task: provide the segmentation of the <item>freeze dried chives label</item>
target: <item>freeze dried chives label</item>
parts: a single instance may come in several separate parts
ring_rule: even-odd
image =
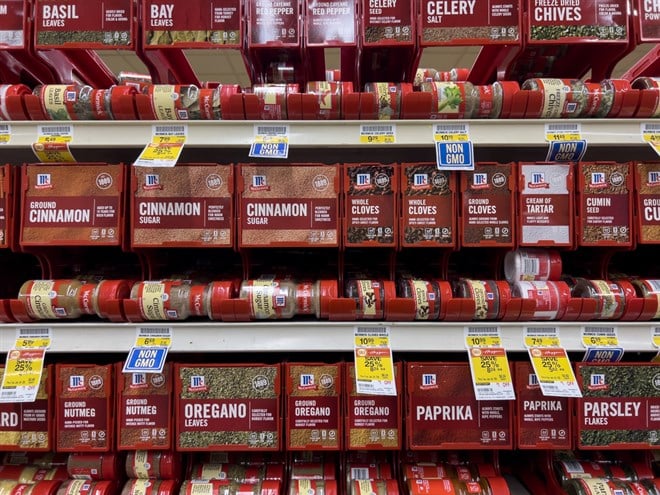
[[[578,379],[582,388],[583,398],[577,401],[577,419],[578,447],[591,449],[622,446],[654,447],[660,445],[660,366],[653,364],[626,364],[592,365],[578,362],[577,369]]]

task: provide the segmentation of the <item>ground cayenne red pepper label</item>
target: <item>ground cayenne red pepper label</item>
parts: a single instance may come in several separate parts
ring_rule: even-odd
[[[515,367],[516,399],[517,413],[517,449],[541,449],[545,448],[560,449],[570,449],[572,445],[572,434],[571,430],[572,408],[570,399],[558,397],[547,397],[542,394],[538,381],[530,363],[524,362],[516,362]]]
[[[580,162],[579,168],[580,209],[579,214],[580,229],[578,233],[578,242],[583,246],[613,245],[628,246],[632,244],[632,177],[630,163],[596,163]]]
[[[636,163],[634,168],[635,172],[635,186],[639,226],[638,229],[639,243],[660,243],[660,162],[649,162],[645,163]]]
[[[414,42],[413,37],[415,17],[414,2],[401,0],[362,0],[362,10],[363,14],[362,29],[364,42],[368,45],[372,43],[385,45]]]
[[[216,0],[212,2],[201,0],[171,0],[166,3],[155,0],[145,0],[144,5],[142,23],[146,47],[164,47],[175,45],[190,48],[207,48],[217,46],[240,46],[241,40],[241,4],[239,0]]]
[[[170,449],[173,436],[171,421],[172,399],[172,381],[171,366],[166,363],[162,373],[121,373],[121,364],[117,364],[117,388],[119,413],[118,432],[118,450],[147,450]]]
[[[471,382],[470,368],[468,364],[446,363],[407,363],[408,387],[407,391],[408,405],[407,419],[408,423],[408,448],[413,449],[438,448],[442,449],[449,448],[507,448],[512,446],[512,417],[510,401],[477,401],[471,387],[465,385]]]
[[[285,365],[287,400],[287,450],[312,450],[316,449],[333,450],[339,450],[341,446],[342,434],[340,396],[342,388],[342,371],[341,364],[322,365],[318,364],[296,364],[289,363]]]
[[[640,27],[640,37],[641,41],[650,42],[656,42],[660,41],[660,3],[652,0],[638,0],[638,15]]]
[[[521,9],[520,0],[458,0],[454,1],[422,0],[420,22],[422,44],[428,46],[454,44],[464,44],[468,41],[480,44],[509,44],[520,41],[520,15]]]
[[[462,200],[461,211],[461,227],[462,245],[468,247],[495,245],[505,247],[514,246],[514,220],[515,212],[513,201],[515,186],[515,175],[513,171],[514,164],[491,164],[477,163],[474,171],[461,173],[461,196]]]
[[[627,0],[572,0],[568,2],[550,2],[546,0],[527,0],[529,39],[536,41],[564,43],[569,39],[573,41],[576,39],[620,42],[628,40],[627,19]]]
[[[51,387],[53,370],[51,365],[44,368],[44,370],[35,401],[30,403],[0,403],[0,446],[1,450],[32,451],[52,451],[52,395]],[[4,374],[4,365],[0,369],[0,382]]]
[[[344,226],[345,245],[350,246],[373,245],[387,247],[396,245],[396,232],[398,217],[396,213],[397,185],[396,169],[394,165],[371,164],[345,165],[345,199],[346,218]]]
[[[399,450],[402,445],[402,434],[401,393],[394,396],[356,394],[355,375],[355,365],[349,362],[346,366],[345,386],[347,399],[346,404],[347,411],[345,415],[346,441],[346,449],[351,450],[384,449]],[[397,391],[401,391],[401,363],[396,363],[394,367]]]
[[[275,245],[335,247],[339,242],[338,224],[339,212],[339,168],[333,165],[290,165],[286,166],[266,165],[241,165],[242,188],[239,192],[240,222],[239,245],[243,247],[253,247]]]
[[[308,46],[321,45],[333,46],[356,43],[356,17],[357,5],[355,0],[317,0],[305,2],[306,14],[306,37]],[[372,2],[379,2],[382,0],[372,0]],[[391,2],[397,0],[387,0]]]
[[[95,451],[104,452],[111,450],[113,446],[113,438],[112,431],[113,419],[111,415],[113,404],[112,366],[66,365],[57,364],[56,369],[56,386],[57,390],[56,401],[56,451],[63,452]]]
[[[571,246],[573,239],[573,208],[572,179],[572,164],[528,163],[521,163],[520,168],[519,189],[520,235],[519,246],[553,245],[560,246]]]
[[[74,45],[80,48],[101,48],[106,47],[115,49],[119,47],[130,48],[134,45],[134,40],[133,3],[129,0],[105,0],[101,2],[91,2],[84,0],[36,0],[34,8],[36,37],[36,48],[43,48]]]
[[[446,171],[440,171],[435,164],[403,164],[401,180],[403,189],[402,194],[402,212],[401,241],[404,246],[421,246],[438,245],[442,247],[453,247],[456,243],[455,220],[456,216],[455,191],[455,180],[454,175]]]
[[[22,175],[22,199],[23,211],[20,243],[26,245],[119,245],[121,241],[121,213],[124,167],[120,165],[39,165],[25,165]]]
[[[231,165],[201,165],[185,164],[170,168],[156,168],[132,167],[132,247],[155,247],[167,245],[188,246],[206,246],[231,247],[233,243],[233,175]]]
[[[577,363],[576,376],[583,395],[576,403],[578,448],[588,449],[617,448],[656,448],[660,443],[660,366],[656,364],[641,364],[633,363],[601,365],[585,363]]]
[[[237,450],[279,450],[281,442],[280,425],[280,366],[252,365],[188,365],[176,363],[175,370],[176,449],[180,451]]]
[[[25,37],[24,24],[26,16],[26,3],[22,0],[3,0],[0,4],[0,47],[4,47],[21,48],[25,46]]]
[[[261,45],[273,43],[297,46],[301,44],[301,36],[298,13],[300,4],[298,0],[248,0],[247,4],[249,24],[249,45]]]

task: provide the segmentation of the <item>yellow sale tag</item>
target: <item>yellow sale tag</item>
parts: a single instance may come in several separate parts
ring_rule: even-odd
[[[76,161],[71,152],[68,144],[72,141],[72,136],[66,135],[61,136],[39,136],[38,141],[32,145],[33,151],[41,163],[48,163],[66,162],[69,163]]]
[[[46,349],[50,347],[51,343],[51,337],[40,337],[34,338],[18,337],[15,342],[15,349]]]
[[[584,347],[619,347],[618,338],[616,335],[583,335],[582,340]]]
[[[152,337],[140,336],[136,338],[136,342],[135,347],[171,347],[171,337],[162,336],[156,337]]]
[[[652,337],[652,341],[653,345],[657,348],[660,348],[660,327],[654,327],[651,329]]]
[[[562,382],[575,381],[575,377],[573,373],[572,368],[565,349],[561,348],[541,348],[539,349],[533,349],[531,353],[532,363],[536,372],[539,382]]]
[[[364,328],[356,327],[354,334],[354,353],[356,388],[357,393],[363,394],[396,396],[397,392],[394,377],[394,370],[390,339],[389,328]]]
[[[359,380],[383,381],[394,381],[393,364],[390,349],[372,348],[357,349],[355,360],[356,368],[356,373]]]
[[[529,336],[525,336],[525,347],[560,347],[560,341],[558,336],[531,336],[527,335]]]
[[[0,134],[0,145],[8,144],[9,142],[11,137],[10,134]]]
[[[0,145],[4,145],[9,143],[11,138],[11,125],[9,124],[0,124]]]
[[[470,363],[473,369],[474,384],[478,385],[503,384],[512,382],[510,370],[505,349],[501,348],[489,348],[485,349],[479,348],[472,348],[469,353]]]
[[[648,143],[654,150],[660,156],[660,131],[656,130],[647,130],[645,129],[642,135],[644,142]]]
[[[171,167],[175,166],[180,156],[186,141],[187,133],[187,125],[155,125],[152,129],[151,141],[147,144],[134,163],[135,166],[162,167]]]
[[[24,349],[22,350],[12,350],[9,353],[3,378],[2,389],[10,389],[20,387],[38,388],[42,376],[45,352],[45,349]]]
[[[385,336],[380,336],[376,335],[374,336],[355,336],[355,340],[354,344],[356,348],[364,347],[368,347],[389,348],[389,337]]]
[[[360,144],[390,144],[395,143],[395,135],[360,135]]]
[[[572,142],[582,140],[580,132],[551,132],[546,134],[546,141],[551,142],[555,141],[556,142]]]

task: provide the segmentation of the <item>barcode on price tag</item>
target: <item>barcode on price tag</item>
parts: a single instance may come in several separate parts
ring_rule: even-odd
[[[255,135],[289,135],[289,126],[272,126],[256,125]]]
[[[73,125],[38,125],[38,136],[60,136],[73,137]]]
[[[545,133],[546,141],[581,141],[581,124],[577,123],[551,123],[549,124],[545,124]]]
[[[0,145],[7,144],[9,144],[11,137],[11,125],[9,124],[0,124]]]

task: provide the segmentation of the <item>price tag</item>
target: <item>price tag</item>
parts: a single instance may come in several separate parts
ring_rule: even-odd
[[[435,124],[433,130],[433,134],[436,152],[436,163],[438,168],[442,170],[474,170],[474,161],[473,144],[469,137],[469,124]]]
[[[284,159],[288,158],[289,144],[289,125],[275,125],[271,126],[265,125],[254,125],[254,135],[249,154],[250,157],[254,157]]]
[[[11,125],[9,124],[0,124],[0,145],[5,145],[9,144],[11,137]]]
[[[495,326],[490,327],[466,327],[464,331],[466,344],[467,348],[474,347],[502,347],[500,332],[499,327]]]
[[[52,339],[52,330],[47,327],[36,327],[32,328],[17,328],[14,348],[8,352],[6,361],[5,370],[0,388],[0,402],[9,402],[14,403],[35,401],[42,377],[46,350],[50,347]]]
[[[177,163],[186,141],[187,135],[187,125],[153,125],[151,140],[145,147],[137,159],[133,164],[134,166],[157,167],[173,167]]]
[[[38,133],[37,142],[32,144],[33,151],[39,161],[44,163],[77,162],[70,151],[69,144],[73,139],[73,125],[69,124],[61,124],[57,125],[38,125]]]
[[[524,343],[527,348],[538,347],[560,347],[559,330],[555,327],[527,327],[524,331]]]
[[[356,327],[354,333],[354,353],[356,376],[356,391],[360,394],[397,396],[396,384],[394,380],[394,371],[390,339],[390,333],[389,328],[385,327],[372,328]]]
[[[506,350],[502,347],[499,327],[466,327],[465,332],[465,338],[476,400],[515,400],[515,395]]]
[[[648,123],[642,123],[641,128],[642,140],[650,145],[659,156],[660,154],[660,124]]]
[[[163,369],[169,349],[171,345],[173,331],[171,327],[142,327],[137,329],[137,333],[135,345],[131,348],[122,370],[123,373],[161,373]]]
[[[360,126],[360,144],[392,144],[396,142],[396,126],[393,124],[364,124]]]
[[[19,349],[49,349],[52,341],[52,329],[48,327],[37,327],[33,328],[17,328],[14,348]]]

